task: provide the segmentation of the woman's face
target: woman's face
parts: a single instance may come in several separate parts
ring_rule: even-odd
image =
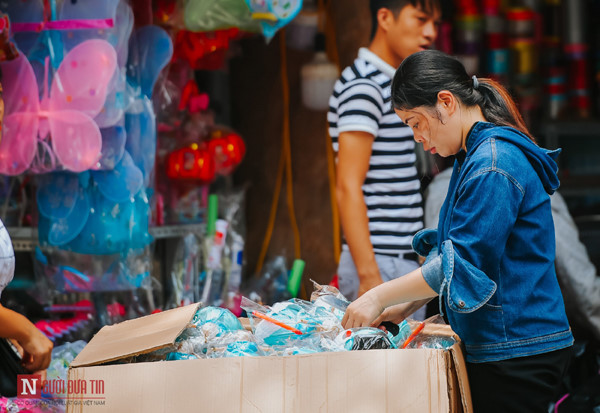
[[[459,152],[463,145],[462,139],[461,126],[456,117],[447,111],[443,104],[438,104],[435,109],[419,107],[409,110],[395,110],[397,114],[403,122],[412,128],[414,134],[414,138],[417,143],[422,143],[425,150],[443,157],[452,156]]]

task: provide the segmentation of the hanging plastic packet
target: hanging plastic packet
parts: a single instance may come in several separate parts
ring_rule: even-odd
[[[206,237],[204,243],[205,269],[200,276],[201,292],[201,302],[211,305],[221,305],[223,301],[224,283],[224,272],[222,263],[223,253],[228,227],[228,222],[219,218],[215,223],[215,230],[214,235]]]
[[[191,233],[186,235],[183,239],[179,241],[171,271],[171,280],[172,294],[167,307],[172,308],[188,305],[200,300],[199,296],[198,275],[200,271],[200,242],[195,234]]]

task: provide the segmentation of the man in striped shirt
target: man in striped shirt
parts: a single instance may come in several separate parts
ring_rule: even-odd
[[[411,129],[400,120],[391,107],[390,86],[395,70],[404,59],[411,54],[431,47],[436,37],[440,10],[439,0],[370,0],[373,27],[371,42],[368,48],[361,48],[354,63],[343,71],[330,99],[328,118],[330,135],[337,158],[336,193],[345,240],[338,269],[340,291],[349,299],[353,300],[378,284],[405,274],[417,268],[416,256],[411,247],[413,235],[423,227],[423,212],[420,182],[416,167],[415,143]],[[407,315],[420,307],[422,303],[407,304]],[[414,318],[423,318],[424,309]]]

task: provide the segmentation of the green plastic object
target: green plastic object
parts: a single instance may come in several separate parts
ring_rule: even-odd
[[[253,19],[251,10],[249,9],[244,0],[184,0],[183,17],[186,28],[191,31],[198,32],[205,32],[236,27],[244,31],[259,33],[261,29],[259,22]]]
[[[287,288],[292,297],[298,297],[298,292],[300,288],[302,277],[303,272],[305,267],[305,262],[301,259],[296,259],[293,263],[289,278],[288,279],[288,283]]]
[[[218,196],[214,194],[210,194],[208,198],[207,222],[207,235],[211,236],[215,233],[217,217],[218,217]]]

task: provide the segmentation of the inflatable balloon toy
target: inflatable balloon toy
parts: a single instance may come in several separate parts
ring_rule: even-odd
[[[258,21],[261,27],[262,32],[266,39],[270,40],[278,30],[295,18],[302,8],[302,0],[244,0],[251,12],[252,19]]]

